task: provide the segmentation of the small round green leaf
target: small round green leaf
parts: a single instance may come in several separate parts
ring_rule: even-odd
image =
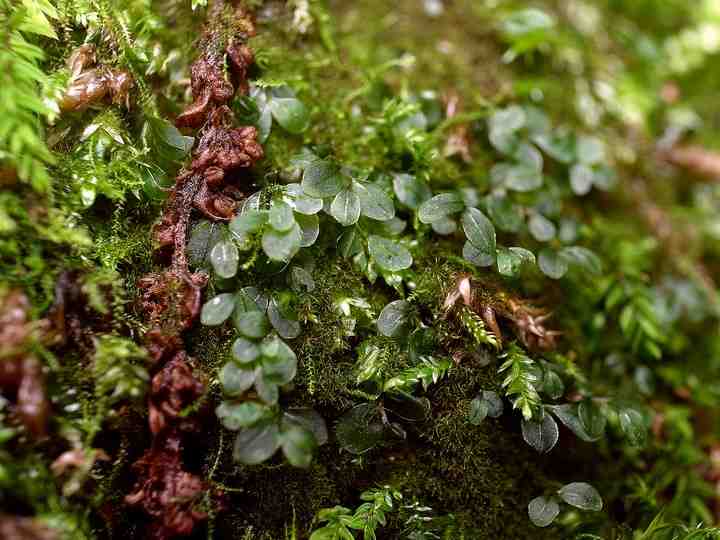
[[[570,170],[570,183],[572,191],[577,195],[581,196],[589,193],[592,187],[594,174],[592,169],[588,166],[584,164],[575,164]]]
[[[245,211],[232,219],[229,226],[231,231],[237,235],[243,236],[258,230],[267,222],[268,218],[267,212],[262,210],[246,209]]]
[[[418,179],[412,175],[402,173],[393,175],[393,189],[399,201],[410,208],[417,209],[423,203],[432,197],[432,193],[426,182]]]
[[[545,372],[543,379],[543,390],[551,399],[559,399],[564,393],[564,383],[558,374],[554,371],[548,368]]]
[[[372,184],[362,184],[356,181],[353,185],[353,191],[357,194],[360,201],[361,209],[363,215],[375,220],[384,221],[391,219],[395,216],[395,208],[392,199],[379,186]]]
[[[305,468],[309,466],[317,445],[315,438],[310,431],[298,425],[291,425],[285,430],[281,434],[283,453],[292,466]]]
[[[530,501],[528,505],[528,515],[532,523],[539,527],[545,527],[551,524],[559,514],[560,509],[556,500],[552,497],[548,498],[541,496]]]
[[[481,424],[484,419],[488,416],[489,408],[488,402],[483,399],[479,397],[475,397],[470,403],[470,409],[468,419],[470,423],[476,426]]]
[[[279,390],[278,385],[268,380],[261,371],[261,368],[258,368],[259,373],[256,377],[255,388],[258,395],[262,401],[268,404],[276,404],[279,398]]]
[[[313,245],[319,236],[319,219],[317,215],[308,215],[296,214],[295,219],[301,231],[300,247],[308,247]]]
[[[381,312],[378,318],[377,323],[378,330],[382,335],[390,337],[396,337],[403,333],[407,328],[412,312],[412,307],[410,303],[404,300],[396,300],[386,305]]]
[[[230,361],[225,364],[219,373],[219,380],[225,393],[230,396],[236,396],[240,395],[249,389],[255,381],[255,373],[253,369],[247,370],[243,369],[234,362]]]
[[[346,181],[341,172],[340,167],[336,164],[326,160],[316,160],[309,163],[305,168],[302,181],[303,192],[310,197],[324,198],[334,196],[344,188]]]
[[[282,423],[283,428],[288,425],[295,424],[300,426],[310,431],[313,435],[318,445],[323,445],[327,443],[328,439],[328,434],[326,422],[320,414],[312,408],[304,407],[288,408],[283,414]]]
[[[568,264],[577,266],[584,271],[596,275],[600,274],[602,271],[602,263],[599,257],[592,251],[586,248],[579,246],[570,246],[564,248],[559,252],[559,256],[565,260]]]
[[[561,279],[567,272],[568,268],[568,264],[566,259],[562,257],[556,252],[548,247],[539,252],[538,257],[538,265],[540,269],[544,274],[553,279]]]
[[[250,338],[260,338],[265,336],[269,330],[269,326],[267,318],[264,313],[257,311],[247,311],[236,315],[235,320],[235,324],[238,331],[243,335]]]
[[[239,254],[238,249],[232,241],[228,240],[222,240],[213,247],[210,253],[210,260],[216,274],[223,278],[231,278],[235,276],[238,268]]]
[[[560,405],[550,405],[546,408],[553,412],[558,419],[577,436],[581,439],[590,442],[594,440],[585,430],[577,412],[577,405],[573,404],[564,404]]]
[[[463,248],[463,257],[470,262],[481,267],[485,267],[493,265],[496,258],[495,252],[490,253],[482,251],[468,241],[466,241]]]
[[[604,433],[605,427],[607,419],[600,407],[591,399],[585,399],[578,404],[578,415],[583,426],[583,427],[590,437],[598,440]]]
[[[233,344],[232,349],[233,358],[240,364],[248,364],[254,362],[260,354],[260,349],[255,343],[243,338],[237,338]]]
[[[216,415],[226,429],[235,431],[241,428],[251,426],[259,421],[264,416],[267,411],[267,407],[259,403],[253,401],[238,403],[228,401],[224,401],[215,409]]]
[[[588,483],[580,482],[574,482],[564,486],[557,492],[564,502],[581,510],[598,511],[602,510],[603,504],[602,499],[596,489]]]
[[[287,232],[281,232],[271,229],[264,232],[262,239],[262,247],[267,256],[272,260],[286,262],[290,260],[297,252],[301,248],[302,234],[299,224],[295,223]]]
[[[634,409],[630,408],[626,408],[618,411],[618,416],[621,429],[630,444],[634,446],[644,446],[647,436],[647,430],[641,413]]]
[[[552,240],[556,234],[556,227],[554,223],[539,213],[533,213],[528,221],[528,228],[532,236],[537,240],[541,242],[546,242]]]
[[[273,97],[270,98],[269,107],[273,117],[284,129],[291,133],[296,134],[304,132],[309,125],[309,112],[303,103],[295,97]]]
[[[368,250],[370,255],[377,263],[382,268],[389,271],[399,271],[410,267],[413,261],[411,253],[402,245],[396,241],[375,235],[371,235],[368,239]]]
[[[295,221],[292,208],[288,204],[283,201],[274,201],[269,211],[268,218],[269,224],[277,231],[284,232],[289,230],[294,226]]]
[[[465,205],[460,194],[456,193],[442,193],[431,198],[420,205],[418,212],[418,218],[423,223],[428,224],[446,217],[452,214],[462,211]]]
[[[361,206],[360,199],[354,190],[348,189],[342,189],[335,197],[330,206],[330,213],[342,226],[350,226],[357,222],[360,216],[361,210]]]
[[[462,217],[462,224],[468,241],[481,252],[490,254],[495,252],[496,248],[496,236],[494,227],[490,221],[481,211],[476,208],[470,207],[465,210]]]
[[[533,253],[523,248],[516,247],[512,247],[508,249],[500,246],[497,250],[497,265],[499,273],[506,276],[513,276],[517,274],[522,264],[526,262],[533,263],[535,262],[535,257]]]
[[[524,221],[523,212],[523,208],[519,205],[512,203],[508,197],[504,196],[489,196],[485,198],[485,204],[488,214],[492,221],[500,230],[508,232],[518,232],[522,226]]]
[[[296,212],[305,215],[314,215],[321,211],[323,207],[323,203],[322,199],[308,196],[304,193],[300,184],[289,184],[287,187],[287,192],[290,197],[291,204]]]
[[[432,222],[431,226],[434,232],[441,235],[449,235],[454,233],[458,229],[457,223],[454,219],[447,217]]]
[[[526,192],[534,190],[542,186],[543,182],[542,172],[533,165],[520,164],[509,167],[505,172],[504,183],[507,188],[515,191]]]
[[[233,455],[235,460],[248,465],[255,465],[260,463],[271,457],[279,448],[281,441],[279,430],[277,424],[272,423],[243,429],[237,435],[234,446]]]
[[[532,447],[540,453],[547,453],[554,447],[558,440],[559,436],[559,432],[557,424],[550,414],[545,414],[540,422],[522,420],[522,432],[524,440]]]
[[[231,314],[235,306],[235,295],[231,293],[223,293],[212,298],[203,305],[201,312],[201,323],[205,325],[215,326],[223,323]]]
[[[588,165],[593,165],[601,163],[606,159],[605,150],[605,146],[602,140],[596,137],[585,136],[581,136],[577,138],[576,147],[576,152],[578,161]]]
[[[501,398],[497,392],[488,390],[484,390],[480,393],[482,398],[488,405],[488,415],[492,418],[496,418],[502,415],[504,407],[503,402]]]
[[[279,305],[275,298],[272,298],[269,304],[267,313],[271,323],[280,336],[286,339],[293,339],[299,336],[301,331],[300,323],[296,320],[286,318],[282,313]]]

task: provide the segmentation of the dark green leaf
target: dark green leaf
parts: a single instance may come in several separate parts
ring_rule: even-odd
[[[476,396],[470,403],[470,410],[469,414],[468,419],[470,423],[476,426],[480,424],[487,416],[489,411],[489,406],[488,402],[481,398]]]
[[[319,446],[326,444],[328,440],[328,436],[327,427],[325,421],[319,413],[312,408],[304,407],[289,408],[283,415],[283,426],[290,424],[296,424],[310,431],[313,435],[316,441]]]
[[[272,298],[268,306],[268,316],[272,325],[281,337],[288,339],[293,339],[300,335],[300,324],[297,320],[286,318],[282,313],[279,305],[275,298]]]
[[[554,447],[558,440],[559,434],[558,427],[551,415],[545,414],[539,422],[522,420],[522,432],[524,440],[532,447],[540,453],[547,453]]]
[[[193,228],[188,241],[186,250],[189,264],[196,267],[202,267],[209,263],[209,255],[211,250],[222,238],[222,227],[215,223],[207,221],[202,221]]]
[[[468,241],[466,241],[463,248],[463,257],[467,260],[476,265],[481,267],[485,267],[493,265],[497,254],[485,252],[480,250]]]
[[[470,207],[465,210],[462,217],[462,224],[468,241],[482,253],[494,254],[496,249],[496,237],[494,227],[488,218],[478,209]]]
[[[400,335],[407,329],[412,313],[412,307],[410,303],[404,300],[396,300],[386,305],[381,312],[378,318],[377,323],[378,331],[383,335],[390,337],[395,337]]]
[[[578,404],[578,415],[585,431],[586,431],[588,435],[594,439],[599,439],[604,433],[606,422],[606,417],[600,407],[591,399],[585,399]]]
[[[594,440],[585,430],[579,417],[577,410],[577,405],[573,404],[565,404],[561,405],[551,405],[547,406],[547,409],[553,412],[560,421],[581,439],[590,442]]]
[[[177,167],[179,164],[191,150],[194,143],[194,137],[183,136],[180,132],[173,124],[162,118],[150,116],[146,118],[146,122],[143,128],[142,136],[145,143],[153,152],[155,159],[163,169],[172,169],[173,166]]]
[[[634,446],[643,446],[647,438],[647,429],[641,413],[634,409],[630,408],[626,408],[618,411],[618,418],[620,422],[620,426],[629,443]]]

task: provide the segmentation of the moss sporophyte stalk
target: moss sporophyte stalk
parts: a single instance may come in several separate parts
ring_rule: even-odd
[[[0,0],[0,322],[0,539],[233,538],[240,540],[505,539],[666,540],[720,538],[717,410],[720,403],[717,270],[720,153],[716,125],[720,10],[713,1],[474,1],[196,0]]]

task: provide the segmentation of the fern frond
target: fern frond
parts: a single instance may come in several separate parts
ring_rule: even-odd
[[[532,419],[538,411],[542,403],[535,385],[538,381],[535,362],[525,354],[518,346],[513,344],[501,357],[505,360],[497,372],[505,375],[502,385],[506,396],[513,402],[513,408],[520,410],[526,420]]]
[[[446,375],[452,364],[450,360],[424,356],[421,359],[421,364],[408,369],[386,381],[383,388],[384,391],[393,390],[399,390],[410,391],[420,382],[425,390],[432,384],[437,382]]]
[[[25,0],[21,5],[5,0],[0,0],[0,18],[6,21],[0,31],[0,163],[14,170],[20,180],[30,183],[39,192],[47,191],[51,183],[46,166],[55,162],[44,141],[41,118],[52,114],[52,110],[42,99],[42,88],[48,78],[40,67],[45,55],[41,48],[25,37],[32,34],[55,38],[54,30],[46,17],[57,17],[53,7],[41,0]]]
[[[482,318],[473,311],[467,306],[463,306],[460,311],[460,320],[462,324],[478,345],[487,345],[492,347],[498,351],[500,348],[500,343],[496,335],[490,331],[488,331]]]

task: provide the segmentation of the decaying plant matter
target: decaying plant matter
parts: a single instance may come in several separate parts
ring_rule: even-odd
[[[109,97],[114,104],[124,104],[129,109],[129,93],[133,86],[133,80],[129,72],[125,70],[114,69],[104,66],[96,66],[96,51],[92,44],[84,44],[76,49],[68,59],[67,66],[70,71],[70,79],[68,87],[59,104],[60,110],[64,112],[84,110],[91,106],[100,102]]]
[[[30,433],[37,438],[45,435],[50,407],[45,391],[45,378],[40,361],[32,352],[30,347],[32,340],[36,339],[49,329],[49,321],[42,320],[35,323],[29,320],[28,314],[30,307],[27,297],[21,292],[14,290],[6,293],[0,302],[0,389],[16,396],[15,401],[15,412]]]
[[[195,508],[198,498],[207,487],[200,478],[184,470],[181,456],[184,434],[198,430],[196,422],[180,414],[204,392],[204,385],[196,379],[190,366],[191,361],[183,350],[182,333],[190,327],[199,314],[201,303],[201,291],[207,280],[206,273],[190,273],[186,253],[186,245],[191,212],[196,210],[210,219],[227,220],[234,214],[238,198],[243,195],[238,170],[250,167],[264,155],[254,127],[234,127],[234,115],[227,105],[237,91],[247,92],[247,70],[254,57],[244,42],[255,30],[246,11],[234,8],[222,1],[216,1],[210,9],[206,26],[199,44],[201,54],[191,67],[191,85],[194,101],[175,121],[179,127],[201,128],[190,165],[179,172],[154,235],[159,251],[170,258],[170,267],[165,271],[148,275],[139,280],[139,305],[150,327],[145,336],[146,346],[160,369],[153,377],[149,406],[149,425],[154,438],[152,446],[135,465],[139,478],[134,493],[125,497],[128,504],[141,506],[155,520],[151,528],[154,539],[190,534],[196,522],[205,518],[205,514]],[[229,66],[229,80],[225,73],[226,58]]]
[[[446,312],[450,312],[459,301],[479,315],[486,326],[500,344],[503,338],[502,332],[497,320],[498,315],[510,323],[517,337],[524,346],[533,350],[554,350],[560,332],[548,329],[544,324],[551,314],[520,299],[507,298],[503,303],[495,302],[491,305],[484,302],[470,276],[460,275],[453,287],[447,292],[443,306]]]

